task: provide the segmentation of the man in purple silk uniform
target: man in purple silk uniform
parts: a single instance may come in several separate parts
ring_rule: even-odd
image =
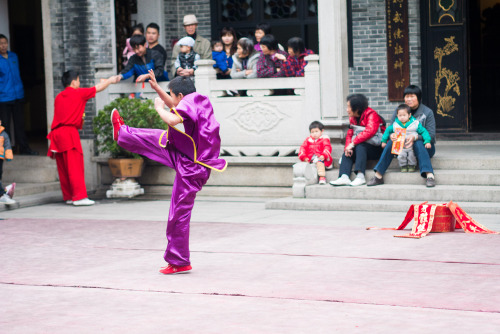
[[[111,119],[114,131],[113,135],[119,146],[129,151],[140,154],[174,169],[176,173],[173,187],[166,234],[169,242],[163,258],[169,265],[160,269],[162,274],[173,274],[191,270],[189,246],[189,233],[191,212],[194,205],[196,194],[208,180],[211,170],[222,172],[227,166],[226,161],[219,158],[221,142],[219,134],[220,125],[215,119],[212,106],[208,98],[196,92],[193,82],[187,77],[180,76],[169,82],[170,96],[157,84],[154,72],[150,71],[150,85],[160,95],[155,100],[155,109],[168,126],[168,130],[131,128],[126,125],[116,109],[112,112]],[[179,123],[183,124],[184,132],[174,128]],[[165,105],[171,109],[165,111]]]

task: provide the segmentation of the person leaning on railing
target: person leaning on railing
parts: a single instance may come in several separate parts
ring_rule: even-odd
[[[286,57],[280,54],[276,54],[276,57],[282,61],[282,70],[285,77],[304,77],[304,69],[307,64],[307,61],[303,59],[308,56],[315,53],[311,50],[306,48],[303,40],[299,37],[294,37],[289,39],[287,44],[288,46],[288,56]]]
[[[257,78],[257,62],[261,53],[257,51],[254,48],[253,42],[248,38],[240,38],[237,43],[237,49],[236,53],[232,56],[233,62],[232,68],[230,73],[231,79]]]
[[[257,76],[260,78],[283,77],[284,73],[281,69],[283,61],[288,56],[286,52],[279,50],[277,41],[273,35],[269,34],[261,38],[260,45],[262,52],[257,62]],[[279,57],[279,55],[283,55],[284,57]]]

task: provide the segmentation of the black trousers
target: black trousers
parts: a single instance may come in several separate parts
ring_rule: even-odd
[[[339,177],[343,174],[350,176],[352,170],[353,164],[355,173],[360,172],[364,174],[366,169],[367,160],[378,160],[383,150],[380,146],[375,146],[364,142],[360,144],[355,146],[354,150],[353,155],[349,157],[345,156],[345,152],[342,156],[342,159],[339,170]]]
[[[0,160],[0,198],[5,193],[4,188],[2,185],[2,181],[3,167],[3,161],[5,160],[1,159]]]
[[[11,119],[13,119],[14,123],[15,141],[15,145],[19,148],[20,152],[29,151],[30,149],[27,138],[25,132],[24,114],[23,107],[23,100],[18,99],[13,101],[5,102],[0,102],[0,118],[2,121],[2,126],[4,126],[6,131],[9,135],[12,141],[13,139],[10,127],[11,123]]]

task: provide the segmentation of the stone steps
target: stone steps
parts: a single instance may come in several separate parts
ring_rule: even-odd
[[[482,185],[486,186],[491,185],[500,185],[500,170],[486,170],[488,169],[476,170],[441,169],[439,170],[435,170],[436,181],[438,185]],[[399,168],[395,169],[390,168],[384,175],[384,182],[387,184],[410,184],[425,185],[425,179],[421,177],[417,167],[416,173],[401,173]],[[327,170],[326,177],[328,182],[338,179],[339,169],[333,169],[331,170]],[[375,174],[373,170],[367,170],[365,176],[367,181],[372,178]],[[355,175],[351,175],[351,179],[354,179]]]
[[[266,208],[272,209],[305,210],[388,211],[404,212],[410,205],[427,201],[434,203],[445,203],[451,200],[458,203],[468,212],[475,213],[500,214],[500,141],[484,142],[450,142],[438,143],[436,155],[431,159],[436,179],[436,188],[425,188],[425,179],[421,177],[419,172],[411,173],[401,173],[397,160],[393,160],[384,177],[385,184],[373,187],[362,186],[358,187],[343,186],[339,187],[317,185],[311,177],[311,171],[309,165],[305,169],[297,168],[294,183],[294,198],[286,198],[267,201]],[[373,178],[376,161],[369,161],[367,165],[366,180]],[[338,178],[339,169],[333,169],[326,172],[327,182]],[[339,156],[341,152],[334,152],[334,156]],[[301,175],[306,178],[300,180]],[[338,168],[338,160],[335,165]],[[351,180],[355,177],[353,173]]]
[[[16,203],[11,205],[0,203],[0,212],[3,211],[27,207],[40,205],[57,202],[62,202],[62,194],[60,190],[54,191],[50,191],[25,195],[18,196],[18,186],[16,186],[16,191],[14,199],[16,200]]]
[[[310,210],[329,211],[366,211],[397,212],[406,212],[412,204],[418,204],[424,202],[416,200],[409,201],[399,200],[393,200],[389,201],[385,200],[344,199],[325,199],[295,198],[290,197],[286,198],[274,199],[266,202],[266,209],[283,210],[302,210],[306,211]],[[492,202],[466,202],[456,201],[468,214],[500,214],[500,204]],[[429,203],[438,203],[442,204],[446,201],[429,201]]]
[[[11,182],[22,183],[45,183],[56,182],[58,178],[57,168],[55,160],[51,159],[46,156],[28,156],[16,155],[12,161],[5,162],[3,166],[3,183]]]
[[[317,199],[355,199],[400,201],[398,200],[411,201],[428,201],[447,202],[451,200],[455,201],[470,202],[500,202],[500,186],[481,186],[439,185],[433,188],[427,188],[423,185],[403,184],[385,184],[372,187],[363,186],[357,187],[344,186],[338,187],[319,185],[313,185],[306,187],[306,198]]]

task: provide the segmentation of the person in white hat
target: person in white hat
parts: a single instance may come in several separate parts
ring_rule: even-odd
[[[200,55],[193,51],[193,48],[195,44],[195,40],[188,36],[187,36],[180,39],[177,43],[179,45],[180,51],[176,60],[174,64],[176,69],[176,76],[186,76],[190,77],[194,76],[194,72],[196,69],[195,61],[200,59]]]
[[[193,51],[199,55],[201,59],[212,59],[212,55],[210,41],[197,33],[198,21],[195,15],[190,14],[183,17],[183,23],[187,36],[191,37],[195,42],[193,47]],[[180,48],[179,41],[174,46],[170,65],[171,71],[170,73],[172,78],[176,76],[182,74],[177,73],[177,69],[175,65],[178,55],[179,57]]]

